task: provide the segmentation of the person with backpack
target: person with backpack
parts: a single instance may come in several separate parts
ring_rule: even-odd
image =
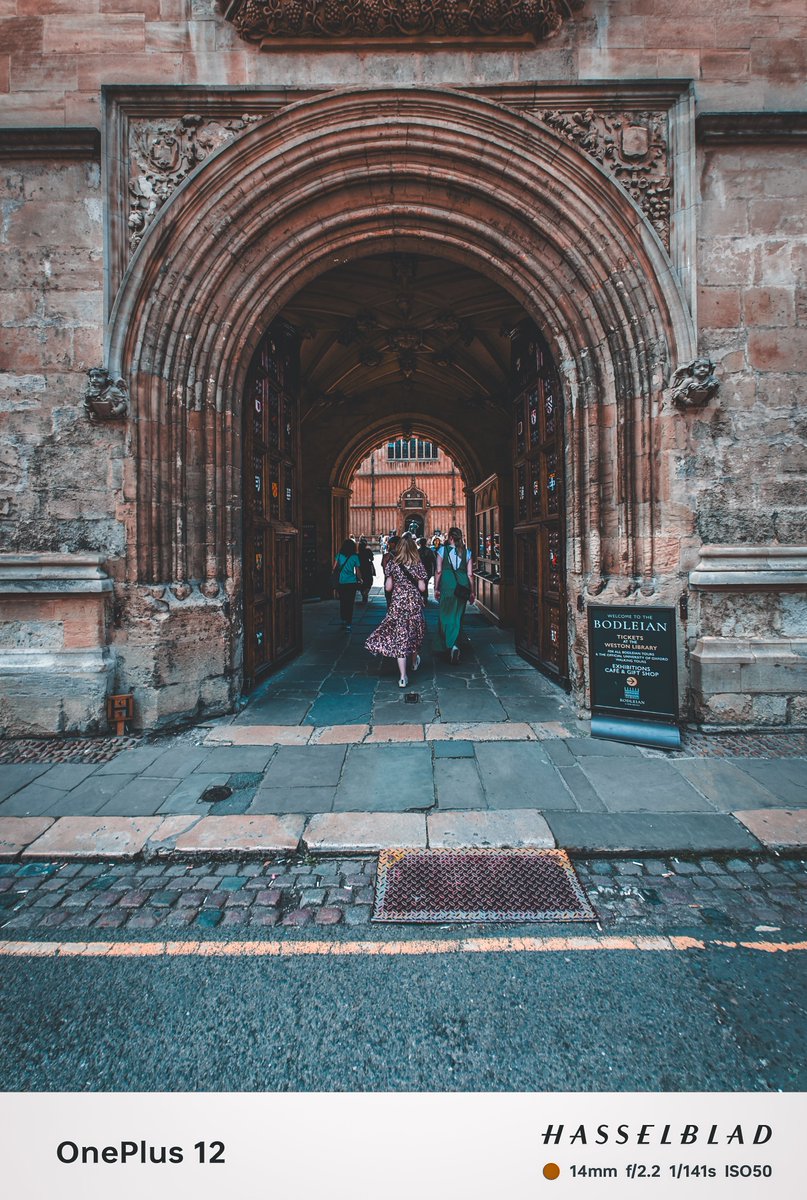
[[[460,528],[453,527],[448,531],[446,544],[438,550],[434,582],[434,597],[439,603],[437,649],[448,654],[451,664],[456,664],[460,657],[459,645],[462,623],[467,603],[473,603],[475,598],[473,587],[473,566],[471,552],[466,546]]]
[[[419,650],[425,636],[425,621],[423,613],[427,583],[425,570],[420,560],[416,543],[412,537],[404,536],[399,542],[394,554],[390,556],[385,568],[385,592],[390,600],[387,615],[366,641],[365,646],[370,652],[397,660],[399,671],[399,687],[404,688],[408,686],[407,668],[411,660],[411,671],[416,672],[420,665]]]
[[[344,632],[352,632],[352,619],[357,588],[362,582],[360,561],[355,542],[349,537],[344,542],[333,564],[332,583],[340,601],[340,616]]]

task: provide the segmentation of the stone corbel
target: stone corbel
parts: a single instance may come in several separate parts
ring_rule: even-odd
[[[674,372],[670,381],[671,397],[673,405],[681,411],[706,407],[719,390],[719,381],[714,373],[715,365],[709,358],[699,357],[680,367]]]
[[[128,417],[129,405],[128,388],[123,378],[113,378],[105,368],[95,367],[88,371],[88,383],[85,390],[84,407],[89,419],[93,423],[124,420]]]

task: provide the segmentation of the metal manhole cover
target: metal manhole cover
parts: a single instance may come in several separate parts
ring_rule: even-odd
[[[460,850],[385,850],[379,855],[373,921],[437,923],[458,921],[487,922],[595,921],[596,915],[566,853],[558,850],[472,848]]]

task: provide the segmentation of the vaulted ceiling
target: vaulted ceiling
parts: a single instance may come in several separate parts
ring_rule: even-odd
[[[502,402],[506,394],[510,351],[509,331],[524,315],[523,310],[501,287],[464,266],[434,257],[390,254],[364,258],[335,267],[302,289],[283,313],[302,333],[301,359],[303,407],[306,412],[333,403],[346,403],[352,408],[399,405],[403,411],[429,411]]]

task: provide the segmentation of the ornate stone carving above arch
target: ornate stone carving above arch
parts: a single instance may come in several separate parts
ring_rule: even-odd
[[[668,596],[680,569],[672,546],[681,530],[670,527],[661,503],[669,497],[677,423],[661,407],[670,365],[695,357],[693,324],[669,258],[643,212],[600,166],[554,131],[527,115],[463,92],[431,89],[329,93],[291,105],[212,152],[157,213],[128,267],[110,322],[108,368],[128,378],[137,437],[136,465],[128,491],[130,580],[152,585],[174,580],[227,580],[222,596],[237,592],[240,575],[240,404],[249,363],[262,332],[305,283],[347,259],[388,252],[433,254],[465,264],[501,284],[544,330],[565,388],[570,590]]]
[[[242,38],[250,42],[271,44],[280,40],[316,40],[339,39],[362,40],[446,40],[492,38],[498,39],[527,38],[539,42],[559,32],[570,7],[564,0],[231,0],[224,12]]]

